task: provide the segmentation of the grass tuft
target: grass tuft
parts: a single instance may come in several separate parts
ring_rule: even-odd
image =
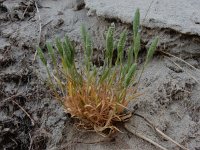
[[[141,39],[139,31],[140,14],[138,9],[135,14],[133,25],[133,44],[128,50],[128,61],[123,61],[123,55],[126,43],[127,35],[127,31],[123,31],[120,36],[120,38],[116,44],[114,37],[115,26],[113,25],[108,29],[106,37],[105,63],[101,70],[95,66],[92,62],[93,49],[92,46],[92,40],[85,27],[83,25],[81,28],[82,39],[84,51],[84,63],[82,69],[78,71],[74,61],[75,53],[75,47],[67,35],[63,41],[57,38],[55,44],[55,48],[48,42],[47,46],[49,57],[53,66],[53,72],[50,73],[45,56],[40,48],[37,49],[39,57],[47,69],[49,84],[53,92],[55,97],[59,100],[66,110],[69,113],[80,121],[80,126],[90,130],[94,130],[98,133],[105,135],[105,130],[107,135],[119,129],[115,125],[116,122],[122,122],[127,120],[131,115],[125,112],[130,101],[134,100],[139,95],[136,89],[134,90],[133,84],[136,83],[135,79],[137,72],[137,62],[140,49],[140,41]],[[143,70],[152,57],[158,42],[157,37],[152,43],[147,53],[146,62],[144,63]],[[117,49],[117,58],[113,66],[113,54],[115,46]],[[133,92],[129,93],[130,89]],[[60,66],[57,64],[63,64]]]

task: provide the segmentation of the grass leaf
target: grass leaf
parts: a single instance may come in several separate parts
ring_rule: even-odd
[[[40,59],[45,66],[47,66],[47,61],[44,56],[44,54],[39,46],[37,49],[38,54],[40,58]]]
[[[55,57],[55,53],[51,44],[49,43],[45,44],[47,45],[47,47],[49,54],[51,57],[54,67],[58,66],[57,65],[56,58]]]
[[[71,51],[70,51],[68,46],[66,42],[63,42],[63,58],[65,63],[67,67],[67,68],[71,68],[72,66],[71,59],[72,61],[71,55]]]
[[[62,43],[59,38],[56,38],[56,46],[59,53],[62,58],[63,56],[63,48]]]
[[[133,62],[133,47],[130,47],[128,50],[128,67],[130,67]]]
[[[103,73],[99,81],[99,83],[103,83],[103,82],[108,76],[110,72],[110,69],[108,67]]]
[[[86,40],[86,54],[89,60],[91,60],[92,54],[92,45],[91,38],[88,34]]]
[[[140,48],[141,43],[140,42],[140,33],[137,33],[137,35],[134,41],[134,53],[135,59],[135,63],[137,63],[138,55]]]
[[[81,25],[81,34],[84,47],[84,49],[86,49],[86,45],[87,33],[84,25]]]
[[[124,86],[127,88],[129,86],[131,79],[132,81],[132,77],[133,77],[136,70],[136,66],[138,66],[134,63],[135,64],[132,64],[130,69],[126,75],[125,78]]]

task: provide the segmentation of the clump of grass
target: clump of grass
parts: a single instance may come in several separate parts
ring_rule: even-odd
[[[75,52],[75,48],[73,44],[66,35],[64,42],[57,38],[56,41],[55,48],[52,47],[50,43],[47,43],[47,47],[53,66],[54,72],[51,72],[47,66],[47,61],[41,49],[39,47],[37,50],[40,58],[46,68],[48,75],[48,83],[53,92],[55,97],[59,100],[69,114],[70,113],[73,117],[80,119],[80,125],[85,128],[94,130],[99,133],[103,134],[108,128],[110,133],[116,130],[115,122],[119,121],[120,122],[125,121],[130,114],[127,114],[125,110],[130,101],[135,99],[138,95],[136,90],[132,88],[133,83],[136,83],[135,79],[137,67],[138,54],[140,49],[140,38],[139,27],[140,15],[139,10],[137,10],[133,22],[133,44],[128,50],[128,57],[127,61],[123,61],[123,54],[127,37],[127,31],[122,32],[116,46],[115,45],[114,36],[115,26],[113,25],[109,28],[106,35],[106,40],[105,61],[101,70],[94,65],[93,66],[92,59],[93,51],[91,38],[83,25],[81,28],[82,37],[84,52],[84,66],[82,70],[78,72],[74,60]],[[146,60],[143,66],[143,70],[152,57],[157,45],[158,39],[156,38],[152,43],[147,53]],[[117,58],[113,66],[113,53],[114,49],[117,49]],[[56,56],[57,52],[59,55],[59,60]],[[59,62],[61,62],[62,66],[58,66]],[[131,89],[133,91],[128,95]]]

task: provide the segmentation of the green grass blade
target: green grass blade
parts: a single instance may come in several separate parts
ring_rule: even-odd
[[[70,55],[69,59],[70,57],[70,62],[73,64],[75,52],[74,47],[72,44],[72,43],[67,35],[66,37],[65,35],[65,42],[67,46],[69,51],[70,51]]]
[[[133,47],[130,47],[128,50],[128,67],[130,67],[133,62]]]
[[[55,76],[52,77],[55,79],[55,80],[60,89],[63,96],[64,96],[64,92],[66,89],[65,85],[63,84],[59,77]]]
[[[72,67],[71,60],[71,51],[70,51],[66,42],[63,42],[63,59],[65,63],[65,66],[66,64],[67,68],[71,68]]]
[[[63,51],[65,56],[64,55],[64,59],[66,63],[67,65],[68,63],[68,68],[71,68],[72,67],[74,63],[74,59],[75,51],[73,46],[71,42],[67,36],[66,35],[65,40],[63,43],[63,49],[64,47]]]
[[[110,68],[106,68],[101,77],[99,81],[100,84],[104,82],[109,75],[110,71]]]
[[[90,60],[92,56],[92,45],[91,38],[88,34],[86,40],[86,54],[89,59]]]
[[[129,64],[125,64],[122,69],[121,74],[121,78],[119,79],[124,80],[126,74],[127,74],[129,66],[127,65]]]
[[[129,86],[130,82],[131,81],[133,76],[134,76],[134,74],[136,71],[136,66],[138,66],[134,63],[135,64],[132,64],[130,69],[126,75],[125,77],[124,84],[125,88],[127,88]]]
[[[51,57],[54,67],[58,66],[57,65],[56,58],[55,57],[55,53],[51,44],[49,43],[46,44],[49,54]]]
[[[141,36],[140,38],[140,33],[137,33],[137,35],[134,41],[134,53],[135,59],[135,63],[137,63],[138,55],[140,49],[141,43],[140,42]]]
[[[62,43],[59,38],[56,38],[56,46],[59,53],[62,58],[63,56],[63,48]]]
[[[82,25],[81,28],[81,34],[84,47],[84,49],[86,49],[86,45],[87,33],[84,25]]]
[[[85,58],[86,68],[88,72],[89,72],[92,62],[91,62],[93,50],[92,52],[92,45],[91,38],[87,33],[86,39],[86,43],[85,47],[86,45],[85,54]]]
[[[39,56],[42,62],[46,67],[47,65],[47,61],[44,56],[44,54],[41,49],[42,48],[38,47],[37,50]]]

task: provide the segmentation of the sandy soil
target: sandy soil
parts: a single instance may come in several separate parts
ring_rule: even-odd
[[[0,105],[0,149],[32,150],[89,149],[93,150],[110,149],[158,150],[158,148],[126,131],[122,125],[119,126],[123,133],[117,133],[110,138],[104,138],[94,133],[90,132],[79,131],[75,128],[71,119],[51,95],[41,79],[47,77],[39,59],[34,60],[35,48],[38,43],[45,49],[44,46],[46,41],[51,41],[56,37],[62,37],[66,34],[77,44],[77,62],[81,62],[82,58],[82,52],[80,44],[80,25],[85,24],[89,30],[93,38],[95,50],[94,60],[97,64],[101,64],[104,42],[104,33],[111,22],[115,22],[118,33],[125,28],[129,28],[130,36],[127,47],[131,40],[131,25],[127,24],[122,24],[119,20],[96,17],[95,12],[86,10],[81,0],[41,0],[35,2],[26,0],[0,0]],[[199,37],[186,35],[169,30],[171,29],[147,28],[143,27],[142,34],[144,45],[148,45],[154,35],[159,35],[161,39],[158,50],[174,49],[173,53],[182,58],[198,69],[194,69],[172,57],[169,58],[158,52],[143,74],[139,91],[144,94],[137,100],[131,103],[129,108],[151,120],[155,125],[167,135],[186,147],[191,150],[200,150],[200,79],[199,81],[200,73],[199,69],[200,63],[200,59],[198,54],[194,52],[190,54],[181,51],[180,44],[187,43],[192,39],[200,39]],[[143,119],[134,115],[127,124],[134,127],[137,131],[142,133],[147,137],[159,143],[170,150],[179,150],[177,146],[161,137],[145,123]],[[141,53],[141,63],[143,60],[146,48],[147,47],[143,46]],[[39,13],[36,11],[38,6]],[[39,31],[41,24],[41,33]]]

